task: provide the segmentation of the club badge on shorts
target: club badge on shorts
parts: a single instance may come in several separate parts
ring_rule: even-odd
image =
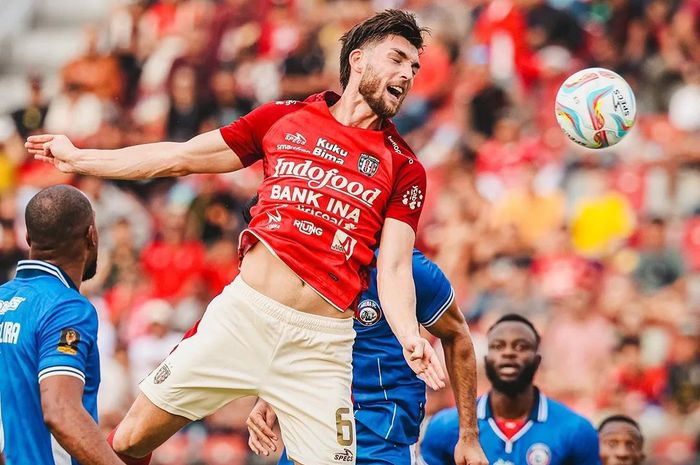
[[[551,452],[548,446],[542,443],[534,443],[527,451],[526,456],[526,460],[528,465],[548,465],[551,461]]]
[[[371,155],[364,153],[362,153],[359,158],[358,165],[358,170],[362,173],[371,178],[377,172],[379,165],[379,159]]]
[[[153,380],[154,384],[160,384],[162,383],[170,376],[171,372],[169,368],[166,364],[163,364],[157,371],[154,376]]]
[[[80,335],[78,331],[72,328],[62,328],[57,348],[59,352],[70,355],[76,355],[78,351],[78,344],[80,341]]]

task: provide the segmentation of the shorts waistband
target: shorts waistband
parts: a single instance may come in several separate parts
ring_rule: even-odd
[[[262,311],[276,319],[289,324],[306,329],[317,331],[330,333],[347,334],[353,329],[353,318],[349,318],[339,319],[306,313],[280,303],[262,294],[245,283],[239,275],[231,284],[230,287],[246,299],[253,302]]]

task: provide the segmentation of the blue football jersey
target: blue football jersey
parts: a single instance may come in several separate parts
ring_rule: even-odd
[[[78,291],[75,285],[61,269],[50,263],[34,260],[23,260],[18,263],[16,277],[0,287],[0,365],[3,375],[0,379],[0,399],[3,436],[0,440],[9,465],[77,465],[77,461],[73,460],[54,438],[44,423],[40,397],[39,384],[45,378],[57,375],[73,376],[84,381],[83,406],[97,422],[97,394],[100,378],[99,355],[96,341],[98,322],[96,310]]]
[[[353,349],[353,393],[356,422],[360,423],[385,439],[400,444],[413,444],[417,442],[420,424],[424,414],[426,384],[418,378],[405,361],[400,343],[394,335],[383,314],[377,291],[377,271],[373,269],[369,287],[361,297],[355,313],[355,325],[356,337]],[[413,251],[413,276],[415,284],[417,320],[426,327],[433,325],[454,301],[454,293],[448,280],[439,268],[417,250]]]
[[[492,415],[488,394],[479,398],[477,408],[480,443],[491,465],[600,465],[598,434],[589,421],[560,403],[550,399],[539,391],[529,419],[519,432],[509,439],[501,432]],[[420,446],[420,464],[437,465],[455,464],[453,455],[458,436],[458,415],[455,407],[438,412],[430,421]]]

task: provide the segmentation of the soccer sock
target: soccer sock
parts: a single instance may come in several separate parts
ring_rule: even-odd
[[[146,456],[142,458],[135,458],[120,454],[115,452],[118,457],[127,465],[149,465],[151,460],[152,454],[150,453]],[[107,440],[108,444],[113,448],[113,444],[114,436],[116,432],[116,428],[108,435]]]

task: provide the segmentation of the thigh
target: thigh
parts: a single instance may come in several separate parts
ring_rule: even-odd
[[[267,384],[261,387],[260,396],[270,403],[277,414],[284,443],[287,449],[289,459],[304,465],[336,465],[340,463],[355,464],[355,442],[354,419],[350,391],[352,374],[351,363],[354,334],[351,328],[346,334],[330,334],[292,327],[287,327],[279,345]]]
[[[270,346],[274,344],[274,329],[260,319],[254,306],[228,288],[210,303],[195,331],[190,331],[187,338],[182,340],[175,350],[151,373],[139,385],[141,392],[155,405],[166,412],[192,420],[196,420],[208,415],[232,400],[249,395],[256,395],[260,380],[264,377],[269,358]]]
[[[357,465],[411,465],[414,463],[413,456],[413,446],[393,443],[376,434],[368,428],[360,423],[356,423],[357,441]]]

